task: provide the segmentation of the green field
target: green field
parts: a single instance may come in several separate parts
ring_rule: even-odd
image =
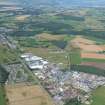
[[[12,50],[11,50],[6,46],[0,45],[0,63],[11,63],[19,61],[17,59],[18,56],[16,51]]]
[[[84,58],[83,57],[82,62],[91,62],[104,63],[105,61],[105,59],[100,59],[88,58]]]
[[[105,44],[105,40],[103,39],[98,38],[93,36],[84,36],[84,38],[88,38],[86,39],[92,40],[96,42],[96,44],[100,45]]]
[[[92,96],[92,99],[93,101],[91,105],[105,105],[105,87],[101,87],[97,88],[94,92],[93,90]]]
[[[0,105],[7,105],[6,102],[7,101],[6,98],[4,86],[0,86]]]
[[[91,66],[87,66],[79,65],[71,65],[72,70],[75,71],[87,73],[91,74],[95,74],[99,76],[105,76],[105,70],[96,68]]]
[[[70,64],[73,65],[80,64],[81,62],[80,49],[75,49],[73,48],[70,52]]]

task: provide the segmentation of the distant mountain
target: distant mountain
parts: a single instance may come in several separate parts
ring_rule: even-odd
[[[67,6],[67,7],[71,6],[75,6],[86,7],[94,7],[101,6],[105,6],[105,0],[60,0],[60,4],[63,6]]]
[[[103,6],[104,8],[105,4],[105,0],[4,0],[5,1],[11,1],[19,4],[26,7],[36,7],[37,5],[37,7],[41,5],[48,6],[64,7],[66,8],[73,7],[92,7]],[[2,0],[0,0],[0,1],[4,1]]]

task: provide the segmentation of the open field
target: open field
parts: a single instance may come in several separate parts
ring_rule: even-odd
[[[93,40],[96,44],[101,45],[99,44],[104,45],[105,45],[105,40],[101,38],[99,38],[92,36],[85,36],[83,37],[89,40]]]
[[[82,62],[92,62],[101,63],[105,63],[105,59],[100,59],[88,58],[82,58]]]
[[[23,21],[29,17],[31,16],[29,15],[18,15],[20,16],[16,16],[16,20],[21,21]]]
[[[73,65],[80,64],[82,59],[81,58],[81,53],[80,49],[75,48],[71,48],[70,53],[69,57],[70,55],[70,59],[69,60],[71,65]]]
[[[71,41],[74,43],[78,43],[89,44],[90,45],[96,43],[94,41],[87,39],[81,36],[77,36]]]
[[[105,78],[105,70],[91,66],[83,65],[71,65],[71,69],[74,71],[82,72],[86,73],[93,74],[100,76],[104,76]]]
[[[19,85],[11,86],[6,86],[6,89],[7,97],[9,101],[9,105],[54,105],[50,97],[46,91],[42,89],[42,88],[37,85],[29,85],[29,86],[22,84],[17,84]]]
[[[81,57],[84,58],[88,58],[101,59],[105,59],[105,54],[101,54],[93,53],[81,53]]]
[[[18,62],[17,56],[17,52],[15,50],[11,50],[6,46],[0,45],[0,63],[9,63]]]
[[[45,33],[44,33],[37,35],[36,38],[43,41],[47,41],[58,40],[65,40],[63,39],[67,36],[65,35],[56,35]]]
[[[74,38],[75,37],[71,35],[67,36],[69,35],[56,35],[44,33],[40,34],[38,34],[32,37],[14,37],[14,39],[18,41],[18,44],[22,47],[36,47],[37,48],[42,47],[46,47],[46,48],[50,47],[54,47],[62,49],[65,49],[68,44],[68,42]]]
[[[102,47],[95,45],[89,45],[83,44],[79,44],[77,45],[81,47],[80,48],[84,51],[91,52],[99,52],[103,51]]]
[[[89,52],[100,52],[104,50],[103,47],[102,47],[98,45],[96,45],[95,41],[89,40],[84,38],[80,36],[78,36],[72,40],[73,45],[80,48],[82,51]]]
[[[94,40],[91,40],[82,36],[77,36],[77,37],[73,39],[71,43],[72,43],[72,45],[76,46],[74,47],[79,47],[81,50],[81,54],[82,62],[86,64],[87,61],[91,67],[92,66],[91,63],[92,62],[102,63],[105,62],[105,56],[104,52],[105,48],[105,45],[101,43],[99,44],[97,44],[97,42],[100,43],[98,42],[102,41],[97,39],[96,41],[96,37]],[[101,67],[99,65],[101,64],[99,64],[98,67]],[[94,64],[93,67],[95,67]],[[97,53],[98,52],[100,53]],[[103,66],[102,67],[103,69]]]
[[[105,87],[104,86],[102,87],[97,88],[94,92],[93,90],[92,96],[92,99],[93,101],[91,105],[105,105]]]
[[[105,63],[93,62],[84,62],[80,64],[82,65],[91,66],[101,69],[105,70]]]

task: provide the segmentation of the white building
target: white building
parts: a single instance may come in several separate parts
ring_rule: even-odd
[[[29,62],[27,61],[33,61],[42,60],[42,58],[41,57],[33,56],[28,56],[30,57],[26,57],[25,60],[25,61]]]
[[[45,65],[49,64],[48,63],[48,61],[44,60],[43,59],[43,58],[36,56],[34,56],[30,53],[24,53],[26,54],[22,54],[21,57],[22,58],[25,60],[29,68],[34,70],[35,69],[43,69]]]
[[[21,57],[22,58],[26,58],[32,56],[32,53],[24,53],[26,54],[22,54]]]

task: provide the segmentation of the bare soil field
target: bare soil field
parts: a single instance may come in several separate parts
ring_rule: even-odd
[[[94,44],[95,42],[91,40],[83,38],[82,36],[77,36],[71,41],[75,43],[77,42],[79,43],[90,44]]]
[[[105,71],[105,63],[101,63],[93,62],[84,62],[80,64],[82,65],[95,67],[100,69],[104,69]]]
[[[89,40],[84,38],[80,36],[78,36],[72,40],[72,44],[77,47],[79,47],[82,51],[89,52],[99,52],[104,50],[105,48],[99,45],[97,45],[96,46],[95,41]]]
[[[29,85],[29,86],[22,84],[17,84],[19,85],[12,86],[8,85],[7,87],[6,85],[6,91],[7,97],[9,101],[9,105],[54,105],[50,97],[47,92],[37,85]]]
[[[23,21],[29,17],[31,15],[20,15],[16,17],[16,20],[21,21]]]
[[[81,53],[81,57],[84,58],[88,58],[101,59],[105,59],[105,54],[101,54],[93,53]]]
[[[59,40],[63,40],[65,37],[65,35],[53,35],[45,33],[43,33],[36,36],[36,38],[40,40],[44,41],[48,40],[47,41]]]

